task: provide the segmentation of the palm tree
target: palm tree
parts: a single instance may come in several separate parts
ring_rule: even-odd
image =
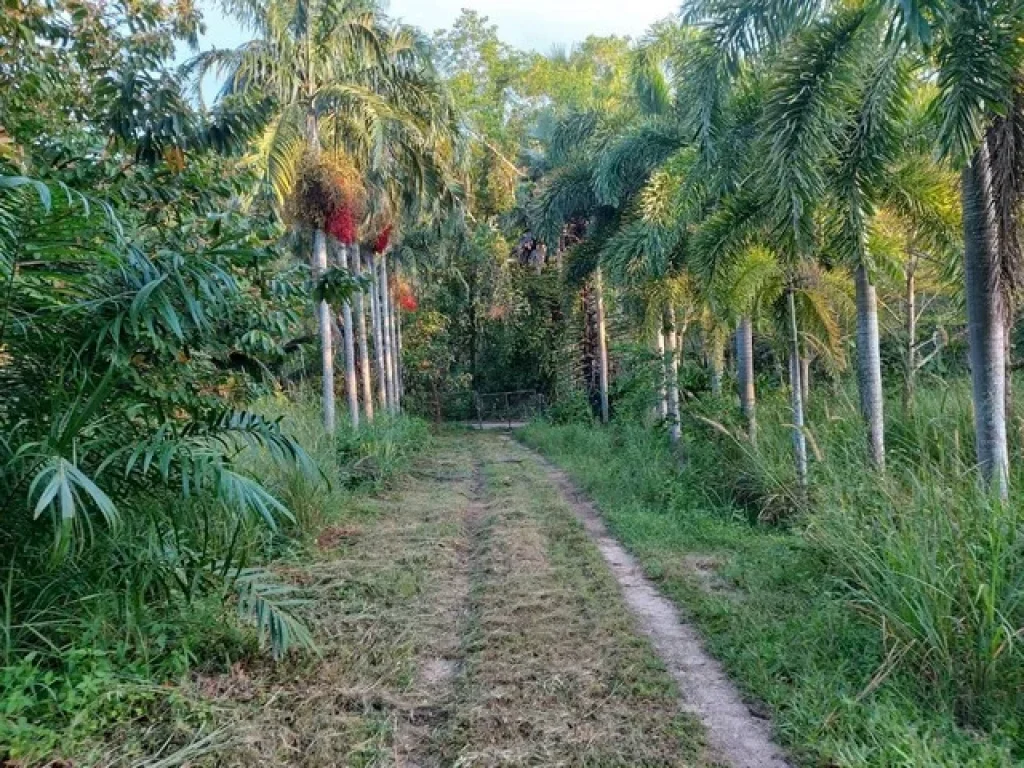
[[[228,73],[220,97],[238,93],[255,93],[273,98],[276,112],[266,128],[259,150],[268,180],[281,203],[294,185],[298,157],[302,143],[311,160],[318,160],[321,150],[319,122],[324,113],[335,106],[340,88],[351,84],[357,72],[361,81],[365,70],[386,70],[379,54],[380,42],[388,35],[372,3],[289,0],[268,0],[264,2],[241,0],[228,3],[228,9],[249,25],[258,37],[234,51],[216,50],[199,55],[194,64],[200,78],[213,67]],[[333,343],[328,302],[319,301],[317,311],[321,343],[324,422],[326,430],[334,431],[335,415],[333,373]],[[327,244],[322,225],[313,230],[312,269],[315,277],[327,269]],[[376,95],[369,91],[360,96]]]
[[[600,116],[591,112],[579,112],[562,116],[547,140],[543,162],[548,172],[539,185],[528,212],[532,230],[538,234],[542,242],[563,245],[571,248],[573,254],[569,277],[580,286],[584,297],[585,334],[595,339],[596,360],[592,361],[598,393],[599,411],[603,423],[608,417],[608,351],[599,258],[600,245],[610,230],[610,222],[615,214],[614,208],[600,203],[594,188],[594,181],[596,149],[608,134],[607,127]]]
[[[965,279],[977,457],[982,473],[1002,498],[1008,494],[1008,455],[1006,438],[1007,328],[1012,316],[1012,297],[1022,271],[1019,235],[1019,205],[1024,194],[1020,171],[1024,166],[1024,150],[1017,137],[1024,122],[1024,101],[1020,75],[1024,58],[1024,9],[1010,2],[964,4],[947,0],[925,4],[895,2],[862,8],[804,3],[788,4],[764,3],[737,12],[726,0],[698,2],[690,15],[706,24],[737,57],[766,44],[773,46],[814,17],[826,19],[815,24],[818,56],[804,44],[805,58],[826,67],[810,67],[802,84],[805,102],[835,103],[834,83],[850,81],[831,65],[842,61],[864,20],[877,31],[888,30],[890,37],[914,48],[934,67],[937,87],[932,109],[939,121],[938,144],[944,156],[961,170],[961,202],[964,238]],[[812,169],[799,167],[798,176]]]
[[[721,391],[724,330],[732,322],[745,331],[746,345],[738,353],[741,407],[751,436],[756,435],[752,353],[743,358],[743,350],[751,350],[750,324],[736,321],[752,298],[735,293],[743,281],[725,280],[715,274],[722,265],[708,264],[707,252],[699,253],[691,231],[750,175],[750,144],[761,103],[750,63],[734,67],[707,32],[668,21],[657,25],[635,53],[633,80],[639,117],[605,148],[597,168],[596,187],[602,200],[626,209],[618,234],[611,238],[606,258],[624,260],[632,272],[639,270],[658,280],[672,275],[689,275],[687,301],[702,308],[713,391]],[[729,257],[742,259],[746,242]]]
[[[374,0],[229,0],[227,7],[255,32],[256,39],[235,50],[214,50],[199,55],[191,65],[200,76],[215,68],[228,74],[220,96],[249,92],[272,100],[275,109],[254,154],[279,205],[287,199],[295,184],[301,155],[316,159],[321,151],[323,133],[330,135],[332,151],[346,156],[365,174],[379,154],[412,156],[432,142],[444,141],[449,134],[438,128],[445,121],[452,122],[447,100],[431,68],[425,41],[410,29],[388,23]],[[329,312],[323,305],[318,307],[323,364],[325,426],[333,430],[333,356]],[[315,274],[326,268],[326,242],[321,227],[313,228],[313,269]],[[354,368],[354,360],[346,360],[346,368]],[[425,174],[433,167],[422,163]]]
[[[1007,328],[1012,316],[1012,295],[1021,275],[1021,248],[1019,240],[1019,210],[1024,191],[1021,184],[1024,150],[1017,138],[1024,123],[1024,97],[1020,77],[1024,60],[1024,9],[1006,1],[977,5],[937,2],[925,15],[919,7],[901,9],[907,39],[918,44],[936,65],[938,92],[933,106],[940,118],[939,145],[945,156],[961,168],[961,200],[964,238],[964,266],[970,362],[975,416],[975,441],[979,467],[1000,497],[1007,497],[1009,463],[1006,433]]]
[[[826,189],[822,159],[830,155],[835,104],[841,100],[849,83],[834,76],[850,55],[856,33],[864,21],[864,12],[855,9],[837,15],[831,22],[812,25],[781,52],[768,93],[761,129],[766,152],[762,178],[774,231],[777,251],[787,271],[786,302],[788,317],[791,395],[793,418],[793,438],[798,484],[803,488],[807,483],[807,463],[800,338],[795,298],[801,263],[813,260],[818,247],[815,214]]]

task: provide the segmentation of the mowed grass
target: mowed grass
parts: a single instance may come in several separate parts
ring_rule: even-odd
[[[306,598],[301,613],[316,637],[319,655],[293,656],[277,666],[264,659],[235,664],[230,670],[194,675],[185,692],[212,712],[209,729],[193,737],[192,765],[244,766],[285,765],[318,768],[322,766],[704,766],[701,726],[682,710],[672,679],[633,626],[611,575],[569,508],[532,461],[522,462],[522,448],[493,435],[447,433],[435,437],[407,470],[373,495],[351,498],[344,516],[324,526],[309,554],[274,564],[275,571]]]
[[[459,684],[454,761],[456,765],[704,766],[701,726],[682,710],[674,683],[645,640],[637,634],[615,582],[594,545],[541,468],[516,445],[489,435],[473,437],[482,474],[474,525],[469,630],[466,637],[466,671]]]
[[[441,745],[432,746],[433,725],[445,721],[451,697],[424,673],[437,660],[458,654],[457,627],[466,592],[464,512],[472,497],[471,455],[452,442],[442,441],[414,459],[406,474],[373,495],[352,499],[344,517],[324,527],[316,538],[316,546],[302,561],[291,560],[274,565],[280,576],[300,589],[306,601],[301,613],[313,631],[320,653],[293,657],[282,664],[239,665],[226,674],[196,678],[196,693],[213,701],[229,738],[226,747],[217,751],[210,764],[240,766],[279,765],[318,767],[407,764],[415,751],[440,752]]]
[[[798,533],[750,524],[747,513],[707,501],[709,494],[694,488],[666,447],[664,436],[639,427],[608,428],[535,424],[519,433],[522,440],[565,468],[597,502],[611,530],[639,558],[649,576],[696,621],[712,651],[751,698],[754,708],[762,701],[773,718],[779,739],[803,765],[813,766],[1006,766],[1019,764],[1011,752],[1012,731],[984,734],[958,727],[954,713],[922,693],[921,686],[889,658],[878,629],[860,617],[825,556]]]

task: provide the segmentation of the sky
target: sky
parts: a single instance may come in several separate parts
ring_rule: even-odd
[[[654,22],[676,12],[681,0],[389,0],[388,14],[430,31],[450,26],[462,8],[472,8],[498,26],[500,38],[516,47],[548,53],[556,47],[567,48],[591,35],[620,35],[639,36]],[[236,22],[225,19],[217,10],[213,0],[204,0],[199,4],[204,10],[207,32],[202,41],[202,47],[234,47],[248,39],[245,33]]]

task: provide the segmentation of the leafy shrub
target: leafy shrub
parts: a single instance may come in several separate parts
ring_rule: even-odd
[[[562,395],[551,404],[546,413],[545,417],[550,423],[562,425],[579,424],[592,424],[594,420],[594,415],[585,392],[578,389],[572,389]]]

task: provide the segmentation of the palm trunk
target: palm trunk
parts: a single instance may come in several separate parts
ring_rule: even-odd
[[[329,433],[333,433],[335,429],[334,357],[331,312],[327,301],[320,301],[317,308],[321,350],[323,416],[325,429]],[[327,269],[327,247],[325,233],[316,229],[313,234],[313,275],[318,276]]]
[[[1005,308],[1006,321],[1004,327],[1004,357],[1005,379],[1004,391],[1005,411],[1005,417],[1008,425],[1008,435],[1016,422],[1014,409],[1013,386],[1013,330],[1014,324],[1013,311],[1010,307]]]
[[[664,328],[658,330],[656,337],[656,347],[660,363],[661,375],[659,390],[659,396],[657,410],[658,417],[662,420],[666,420],[668,413],[668,396],[667,392],[668,376],[669,370],[666,357],[666,346]]]
[[[857,320],[857,378],[863,415],[868,431],[869,457],[876,468],[885,469],[884,420],[884,408],[876,290],[864,265],[858,265],[854,273],[856,296]]]
[[[741,410],[747,422],[749,436],[752,444],[756,444],[756,402],[753,353],[752,324],[750,317],[743,317],[740,321],[736,337],[737,377]]]
[[[903,405],[906,413],[912,408],[916,386],[917,358],[917,343],[916,339],[917,327],[916,286],[915,263],[909,263],[907,269],[905,290],[906,322],[905,372],[903,398]]]
[[[361,290],[356,294],[355,309],[357,317],[356,326],[358,337],[360,377],[361,378],[364,412],[368,423],[372,423],[374,418],[374,408],[370,366],[370,359],[365,313],[365,292]],[[355,274],[361,278],[363,274],[363,267],[359,244],[355,243],[352,247],[353,266]]]
[[[671,442],[676,445],[681,439],[680,401],[678,383],[678,356],[676,342],[676,317],[674,308],[670,305],[664,310],[665,358],[665,365],[668,382],[668,411],[669,431]]]
[[[804,354],[800,359],[800,366],[801,370],[800,381],[803,401],[805,409],[809,403],[810,381],[810,368],[812,360],[810,354]]]
[[[599,377],[601,417],[602,423],[609,423],[609,367],[602,279],[600,267],[595,271],[595,283],[594,287],[596,308],[599,355]]]
[[[709,359],[711,392],[714,397],[720,397],[722,392],[722,383],[724,374],[725,358],[724,342],[721,336],[716,330],[711,337],[709,347]]]
[[[390,295],[387,274],[386,254],[380,254],[378,282],[380,297],[385,374],[387,406],[390,413],[396,413],[396,403],[392,361],[393,353],[391,326],[391,318]]]
[[[1008,494],[1008,459],[1005,404],[1005,316],[999,282],[1000,268],[992,190],[991,169],[987,145],[983,143],[962,173],[962,201],[965,251],[965,273],[969,350],[975,418],[975,437],[978,463],[986,480],[990,482],[1000,497],[1005,499]]]
[[[796,467],[797,482],[800,489],[805,489],[807,485],[807,454],[806,437],[804,433],[804,409],[800,365],[800,347],[793,287],[787,287],[787,295],[790,329],[790,383],[793,424],[793,433],[794,455]]]
[[[394,408],[396,412],[401,412],[401,377],[400,373],[401,365],[401,352],[398,337],[398,330],[400,310],[397,304],[393,293],[389,293],[390,323],[391,337],[390,341],[391,351]]]
[[[401,403],[404,397],[404,367],[402,354],[403,350],[402,327],[402,316],[401,307],[399,307],[396,316],[396,323],[397,377],[397,387],[399,407],[401,408]]]
[[[378,405],[383,410],[387,410],[388,404],[386,384],[385,359],[382,327],[383,323],[379,290],[379,261],[375,254],[370,256],[369,265],[372,281],[370,292],[371,304],[371,316],[374,345],[374,358],[377,377],[378,399]]]
[[[316,306],[321,346],[322,388],[324,426],[328,433],[333,433],[335,428],[334,369],[334,356],[330,309],[326,301],[321,301]],[[318,228],[313,234],[312,271],[315,279],[327,269],[327,246],[325,233]],[[319,156],[320,146],[316,116],[310,109],[306,116],[306,131],[307,149],[314,156]]]
[[[345,386],[348,410],[351,423],[354,428],[358,429],[359,423],[358,387],[356,373],[354,336],[353,317],[351,302],[346,300],[342,307],[342,329],[345,371]],[[339,244],[337,248],[339,264],[345,270],[349,270],[348,250],[346,246]]]

